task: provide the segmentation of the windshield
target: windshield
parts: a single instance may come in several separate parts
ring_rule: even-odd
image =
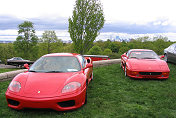
[[[132,51],[129,56],[129,58],[143,59],[159,59],[158,55],[153,51]]]
[[[40,58],[30,67],[29,72],[49,72],[53,73],[58,72],[76,72],[81,70],[81,69],[78,59],[76,57],[68,56],[50,56],[46,57],[42,57]]]

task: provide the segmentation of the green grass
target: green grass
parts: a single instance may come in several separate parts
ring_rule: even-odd
[[[16,68],[8,69],[0,68],[0,73],[2,73],[12,71],[19,70]]]
[[[113,65],[104,67],[94,68],[94,80],[90,84],[88,90],[88,103],[82,107],[76,110],[64,112],[60,112],[51,110],[47,110],[29,109],[18,111],[7,107],[7,105],[4,94],[7,88],[10,81],[2,82],[0,84],[0,118],[13,118],[17,117],[21,118],[25,117],[34,118],[47,118],[45,117],[54,118],[79,118],[83,117],[90,118],[107,118],[111,117],[112,118],[116,117],[129,118],[133,117],[138,118],[164,118],[168,117],[169,118],[176,117],[176,101],[175,103],[176,95],[176,65],[170,63],[169,66],[171,71],[169,79],[165,80],[138,80],[129,78],[124,76],[124,73],[119,65]]]

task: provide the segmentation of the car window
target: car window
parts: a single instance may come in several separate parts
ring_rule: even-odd
[[[81,70],[80,64],[77,58],[73,56],[49,56],[47,57],[42,57],[35,62],[30,68],[29,71],[42,72],[76,72]]]
[[[142,59],[159,59],[158,55],[154,52],[152,51],[131,51],[130,56],[129,54],[129,58]]]
[[[80,61],[80,62],[82,66],[82,68],[84,68],[86,64],[85,65],[86,61],[85,58],[83,56],[79,55],[77,56]]]
[[[174,51],[175,50],[176,44],[172,44],[169,48],[170,50]]]
[[[22,58],[18,57],[17,60],[22,60]]]
[[[175,44],[174,50],[176,53],[176,46]]]
[[[129,50],[126,54],[128,58],[130,52],[130,51]]]

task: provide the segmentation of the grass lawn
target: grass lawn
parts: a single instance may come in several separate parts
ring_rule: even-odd
[[[94,80],[90,84],[88,90],[88,103],[82,107],[78,109],[73,111],[61,112],[50,110],[27,109],[19,111],[8,108],[7,105],[4,94],[7,88],[10,81],[2,82],[0,84],[0,118],[18,118],[28,117],[31,118],[47,118],[45,117],[54,118],[63,118],[61,117],[76,118],[86,117],[95,118],[107,118],[112,117],[110,118],[118,117],[129,118],[133,117],[146,118],[154,117],[159,118],[163,118],[170,117],[168,118],[176,117],[176,65],[170,63],[169,66],[171,71],[169,79],[165,80],[137,80],[128,78],[124,76],[124,72],[122,70],[119,66],[119,64],[115,65],[108,66],[104,67],[94,68]]]
[[[8,69],[0,68],[0,73],[2,73],[11,71],[20,70],[16,68]]]

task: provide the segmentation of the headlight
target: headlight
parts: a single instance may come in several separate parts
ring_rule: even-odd
[[[64,86],[63,90],[62,88],[62,93],[65,93],[74,91],[80,87],[81,87],[81,84],[78,82],[71,82]]]
[[[16,81],[12,81],[9,86],[9,90],[15,92],[19,92],[21,88],[20,82]]]

